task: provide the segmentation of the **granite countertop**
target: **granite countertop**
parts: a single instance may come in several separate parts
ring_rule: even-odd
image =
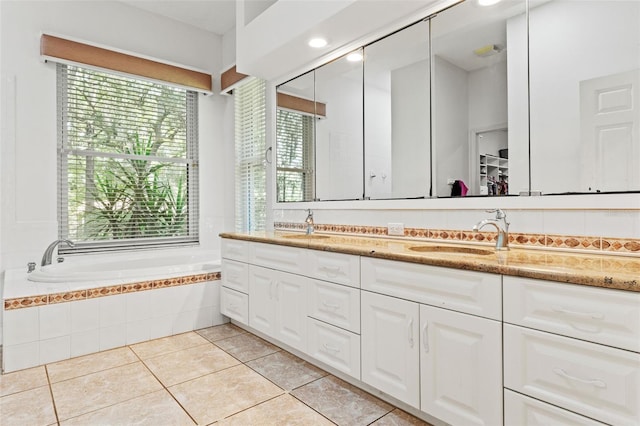
[[[447,244],[423,240],[380,238],[315,233],[309,236],[301,233],[285,232],[252,232],[250,233],[220,233],[221,238],[235,239],[304,248],[437,266],[523,277],[630,291],[640,292],[640,257],[632,257],[532,249],[512,248],[508,251],[495,252],[493,245]]]

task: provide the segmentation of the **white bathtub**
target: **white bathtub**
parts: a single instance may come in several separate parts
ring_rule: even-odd
[[[97,281],[146,277],[157,277],[167,278],[179,275],[187,275],[220,271],[220,264],[219,255],[215,252],[203,252],[173,255],[164,253],[154,255],[147,252],[142,255],[122,256],[106,256],[100,259],[94,256],[78,257],[69,257],[62,263],[57,263],[38,268],[34,271],[28,274],[28,280],[35,282],[47,282],[51,283],[72,282]]]
[[[3,306],[3,368],[6,373],[84,355],[221,324],[228,321],[220,312],[220,252],[197,250],[157,250],[137,254],[129,253],[102,255],[68,256],[64,262],[49,265],[28,274],[25,268],[6,270],[2,292]]]

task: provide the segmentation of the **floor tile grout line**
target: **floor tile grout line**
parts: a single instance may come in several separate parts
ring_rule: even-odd
[[[47,379],[48,386],[55,417],[58,425],[60,424],[60,421],[54,395],[53,392],[51,378],[50,380],[49,374],[48,367],[47,369],[48,364],[44,364],[44,369]]]
[[[290,395],[298,401],[313,411],[317,413],[332,423],[336,425],[338,425],[338,423],[332,420],[326,415],[315,408],[311,406],[304,401],[299,398],[295,395],[289,392]]]
[[[168,394],[178,405],[193,422],[195,426],[199,424],[194,417],[189,412],[176,398],[174,394],[170,391],[168,387],[164,385],[164,384],[149,367],[139,356],[134,350],[135,354],[139,359],[142,364],[157,381],[161,385],[163,390],[167,392]]]

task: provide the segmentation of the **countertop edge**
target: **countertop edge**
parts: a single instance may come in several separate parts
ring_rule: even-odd
[[[229,233],[225,232],[218,235],[223,238],[279,245],[362,256],[374,258],[436,266],[457,269],[552,281],[562,283],[573,284],[635,292],[640,292],[640,279],[632,279],[614,271],[609,272],[597,271],[590,272],[580,271],[554,270],[552,266],[542,269],[533,263],[526,265],[515,265],[501,264],[500,261],[482,262],[475,261],[455,256],[448,258],[423,253],[417,254],[409,254],[388,250],[370,249],[363,247],[339,245],[332,245],[331,241],[325,242],[313,239],[305,239],[301,233],[299,238],[286,239],[283,235],[295,235],[291,233],[284,233],[280,235],[259,235],[239,233]],[[570,255],[588,258],[610,258],[615,256],[580,254]],[[392,240],[396,244],[434,244],[430,242],[402,241]],[[544,251],[518,248],[517,252],[537,254],[544,253]],[[569,254],[545,252],[554,256],[569,256]],[[349,237],[366,241],[368,237]],[[629,262],[637,262],[640,268],[640,260],[630,259]],[[465,244],[448,244],[450,245],[465,246]],[[376,238],[376,242],[385,240]]]

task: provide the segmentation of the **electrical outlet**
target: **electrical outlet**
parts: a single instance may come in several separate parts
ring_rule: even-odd
[[[404,224],[402,223],[388,223],[388,235],[404,235]]]

